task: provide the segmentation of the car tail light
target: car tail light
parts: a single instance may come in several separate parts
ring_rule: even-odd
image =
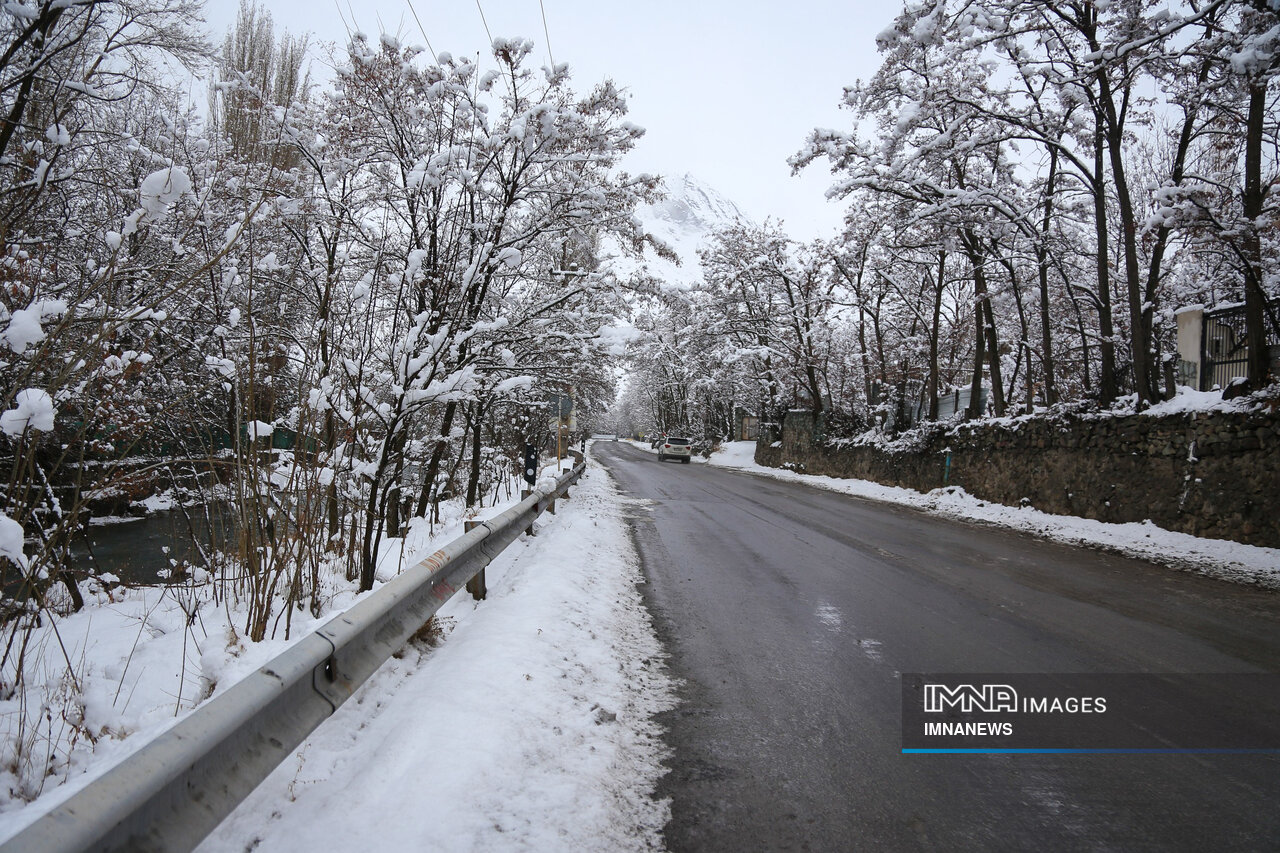
[[[670,449],[672,445],[668,444],[664,444],[664,449]]]

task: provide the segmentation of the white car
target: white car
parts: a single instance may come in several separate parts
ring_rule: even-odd
[[[691,461],[692,447],[692,440],[688,438],[676,437],[667,437],[657,446],[659,462],[669,459],[678,459],[687,465]]]

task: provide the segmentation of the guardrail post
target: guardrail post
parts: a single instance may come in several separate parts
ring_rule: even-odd
[[[467,581],[465,587],[467,592],[471,594],[474,600],[484,600],[487,595],[487,588],[485,580],[485,569],[482,567],[471,580]],[[482,523],[475,521],[464,521],[464,531],[469,532]]]
[[[574,461],[575,468],[584,464],[584,454],[574,451],[569,451]],[[570,496],[569,487],[574,481],[572,478],[564,484],[562,492],[563,497],[567,500]],[[554,514],[554,507],[552,511]]]

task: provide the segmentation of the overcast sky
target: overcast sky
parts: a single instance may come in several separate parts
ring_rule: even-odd
[[[837,107],[843,86],[872,75],[878,63],[874,40],[901,8],[900,0],[544,0],[546,32],[537,0],[413,0],[422,31],[404,0],[264,0],[279,34],[313,32],[313,40],[345,45],[352,26],[374,37],[386,30],[408,43],[422,44],[425,36],[434,51],[465,55],[486,52],[491,35],[534,39],[543,64],[549,49],[556,62],[571,65],[574,87],[581,92],[608,76],[631,93],[631,120],[647,129],[646,137],[627,162],[627,168],[677,177],[688,172],[713,186],[756,219],[782,219],[794,238],[827,236],[839,226],[841,209],[822,195],[830,181],[824,165],[817,164],[794,178],[785,162],[814,127],[848,128],[851,116]],[[206,0],[206,18],[217,43],[233,22],[240,0]]]

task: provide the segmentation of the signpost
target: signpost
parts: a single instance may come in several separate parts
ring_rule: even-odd
[[[568,395],[555,392],[550,392],[548,404],[553,416],[554,429],[556,434],[556,450],[557,466],[567,450],[569,433],[576,428],[576,422],[574,401],[572,395],[573,389],[570,385]]]
[[[531,487],[535,484],[537,479],[538,459],[538,450],[537,445],[530,443],[526,443],[524,447],[524,467],[523,476],[525,480]]]

